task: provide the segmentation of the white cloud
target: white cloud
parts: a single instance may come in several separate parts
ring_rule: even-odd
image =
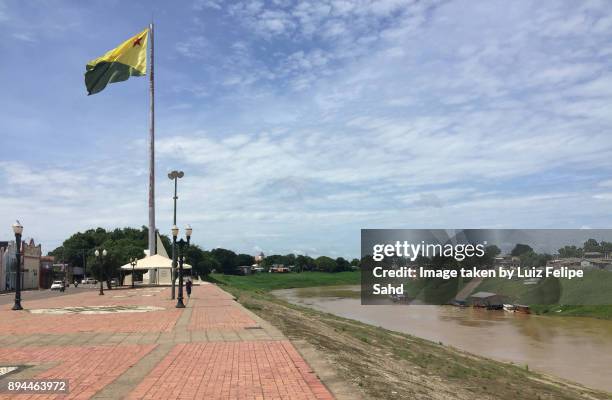
[[[394,1],[377,2],[343,0],[308,2],[244,2],[226,6],[219,2],[200,2],[194,6],[220,9],[213,14],[223,28],[238,23],[232,34],[206,35],[203,29],[175,47],[180,56],[213,60],[186,71],[159,94],[172,109],[160,109],[160,134],[157,141],[158,171],[180,167],[186,174],[179,184],[179,219],[194,224],[196,242],[206,247],[223,246],[246,252],[264,248],[264,252],[357,255],[360,227],[553,227],[602,226],[610,224],[609,182],[601,176],[610,176],[612,82],[609,57],[601,54],[607,43],[609,5],[600,2],[600,8],[562,3],[492,2],[475,7],[471,1],[435,3]],[[5,162],[0,165],[0,217],[7,221],[23,213],[36,235],[49,240],[95,224],[137,226],[146,222],[146,163],[142,162],[126,173],[107,166],[125,164],[124,154],[112,154],[104,162],[86,159],[76,164]],[[170,185],[162,172],[158,181],[158,217],[161,230],[168,228],[172,205]],[[144,160],[145,141],[127,143],[136,162]],[[45,231],[47,226],[56,226],[52,235]],[[182,69],[183,63],[166,69]]]

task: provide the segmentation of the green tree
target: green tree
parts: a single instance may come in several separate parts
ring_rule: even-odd
[[[342,257],[338,257],[335,261],[336,263],[336,267],[334,271],[335,272],[347,271],[351,269],[351,267],[349,261],[348,261]]]
[[[533,250],[529,245],[523,244],[516,244],[512,251],[511,252],[511,256],[516,257],[518,257],[526,253],[533,252]]]
[[[327,272],[334,272],[336,268],[336,261],[333,259],[329,257],[325,256],[319,256],[315,261],[316,268],[318,271]]]
[[[254,264],[255,260],[253,256],[246,254],[238,254],[236,257],[236,266],[250,266]]]
[[[305,255],[299,255],[296,257],[295,264],[299,272],[306,271],[312,271],[317,268],[316,267],[314,259],[312,257]]]
[[[221,265],[214,256],[213,256],[208,252],[204,252],[202,257],[194,266],[194,274],[204,279],[213,271],[218,271],[221,269]]]
[[[262,265],[262,267],[268,269],[274,265],[277,264],[281,264],[286,265],[286,260],[285,256],[277,254],[272,255],[268,256],[263,260]]]
[[[578,257],[582,257],[582,253],[583,253],[582,249],[577,247],[574,245],[570,246],[566,245],[558,250],[559,256],[563,258]]]
[[[597,252],[601,251],[601,248],[597,240],[590,238],[585,242],[583,248],[585,253],[586,252]]]
[[[233,275],[238,273],[237,268],[236,259],[237,255],[233,251],[221,248],[217,248],[210,251],[211,255],[217,260],[221,267],[222,273],[228,275]]]

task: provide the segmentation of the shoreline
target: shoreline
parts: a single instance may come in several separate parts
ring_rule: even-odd
[[[287,302],[268,293],[223,285],[224,290],[231,292],[241,304],[279,329],[293,341],[303,341],[318,351],[320,357],[327,360],[338,373],[339,377],[351,388],[360,392],[366,398],[395,399],[399,398],[448,399],[513,399],[517,398],[532,399],[612,399],[612,394],[588,388],[576,383],[530,370],[526,368],[485,358],[442,344],[344,318]]]

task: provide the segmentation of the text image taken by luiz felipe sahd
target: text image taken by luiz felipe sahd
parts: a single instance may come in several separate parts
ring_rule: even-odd
[[[531,229],[527,230],[509,229],[500,230],[482,229],[391,230],[363,229],[361,233],[361,294],[362,304],[448,304],[456,302],[467,303],[485,298],[487,305],[511,303],[593,305],[608,301],[594,294],[587,282],[604,282],[612,276],[612,230]]]

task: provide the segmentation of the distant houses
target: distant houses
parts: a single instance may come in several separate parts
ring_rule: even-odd
[[[82,268],[72,268],[70,265],[62,263],[56,263],[54,256],[42,256],[42,249],[40,244],[36,244],[33,238],[22,242],[21,255],[21,286],[23,290],[34,289],[49,289],[53,280],[64,279],[68,282],[72,282],[74,275],[82,274]],[[0,292],[5,291],[13,291],[16,286],[16,245],[15,241],[0,241]]]

